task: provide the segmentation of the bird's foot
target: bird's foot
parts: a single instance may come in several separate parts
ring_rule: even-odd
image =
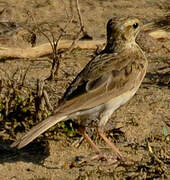
[[[82,165],[82,164],[91,162],[96,160],[107,161],[107,164],[105,165],[111,165],[117,162],[118,161],[116,157],[111,155],[107,155],[101,152],[101,153],[95,155],[91,157],[76,157],[75,161],[72,163],[71,167],[77,166],[78,165]]]
[[[109,155],[103,154],[105,153],[102,153],[98,154],[90,158],[91,162],[93,160],[100,160],[104,161],[102,160],[107,161],[108,165],[109,165],[113,164],[117,162],[117,158],[115,156]]]

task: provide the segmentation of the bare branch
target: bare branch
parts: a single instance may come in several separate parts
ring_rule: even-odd
[[[56,40],[52,32],[51,31],[51,35],[53,40],[53,46],[52,50],[53,48],[53,54],[52,52],[53,58],[52,66],[51,70],[51,74],[47,80],[51,80],[53,79],[55,74],[56,74],[57,76],[60,62],[59,61],[59,56],[61,55],[59,55],[57,50],[58,44],[60,40],[65,32],[65,30],[72,21],[73,18],[69,18],[71,19],[69,20],[61,31],[57,39]]]
[[[43,90],[43,94],[46,104],[47,105],[49,110],[53,111],[53,108],[49,100],[48,94],[47,94],[46,90]]]
[[[35,99],[35,103],[36,115],[36,119],[41,119],[42,116],[41,111],[43,106],[42,102],[43,98],[43,91],[44,85],[44,81],[37,79],[37,95]]]
[[[24,84],[24,80],[25,82],[26,75],[29,70],[31,66],[31,64],[30,64],[25,71],[22,77],[21,82],[21,86],[25,85]]]
[[[79,19],[81,31],[82,31],[84,35],[85,32],[84,27],[81,15],[79,4],[78,0],[76,0],[76,7]]]
[[[67,18],[69,18],[69,14],[65,3],[64,0],[62,0],[62,1],[64,5],[65,10]]]

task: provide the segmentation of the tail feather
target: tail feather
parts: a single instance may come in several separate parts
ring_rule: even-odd
[[[61,121],[65,120],[68,117],[65,115],[56,115],[58,114],[51,116],[34,127],[29,131],[22,137],[15,142],[11,144],[11,147],[17,147],[19,149],[27,145],[28,144],[41,134],[47,130],[54,125]]]

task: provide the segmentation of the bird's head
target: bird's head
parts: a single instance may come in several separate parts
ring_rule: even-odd
[[[113,18],[109,20],[107,24],[107,40],[110,41],[120,41],[135,42],[135,39],[138,33],[143,25],[137,18],[120,18],[116,20]]]

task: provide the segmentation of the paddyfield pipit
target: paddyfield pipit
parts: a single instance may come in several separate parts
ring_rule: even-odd
[[[116,155],[118,159],[122,159],[122,155],[115,146],[104,134],[104,127],[114,111],[134,96],[140,85],[145,75],[148,64],[147,60],[143,52],[139,46],[135,41],[137,35],[143,25],[137,18],[121,18],[117,20],[110,19],[107,24],[107,43],[105,49],[88,63],[82,71],[80,72],[67,89],[54,114],[34,127],[10,146],[13,147],[22,148],[32,141],[38,136],[57,123],[70,118],[74,119],[80,126],[80,132],[90,145],[97,153],[99,158],[106,157],[94,143],[86,132],[86,128],[97,122],[97,131],[99,135],[111,148]]]

